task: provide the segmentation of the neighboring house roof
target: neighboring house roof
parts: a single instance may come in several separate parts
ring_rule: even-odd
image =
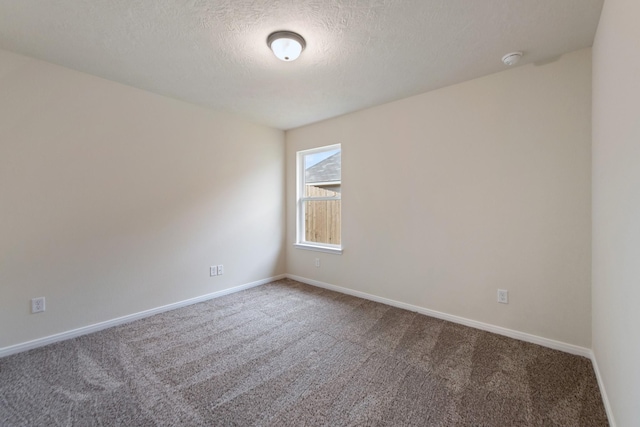
[[[337,181],[337,182],[341,181],[341,151],[306,169],[305,174],[305,181],[308,183],[325,183]]]

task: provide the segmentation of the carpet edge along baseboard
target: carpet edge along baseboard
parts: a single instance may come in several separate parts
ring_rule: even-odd
[[[285,278],[287,276],[283,274],[276,276],[267,278],[222,290],[200,296],[131,314],[55,334],[16,344],[0,348],[0,358],[14,354],[45,346],[57,342],[100,331],[105,329],[173,310],[190,305],[238,292],[268,283]]]

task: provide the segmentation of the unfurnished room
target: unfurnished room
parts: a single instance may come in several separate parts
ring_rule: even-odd
[[[638,0],[187,0],[57,0],[0,0],[0,426],[640,426],[640,14]]]

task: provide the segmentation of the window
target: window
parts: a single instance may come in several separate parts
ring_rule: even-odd
[[[339,144],[297,152],[297,239],[296,246],[306,249],[337,253],[342,253],[341,240],[341,146]]]

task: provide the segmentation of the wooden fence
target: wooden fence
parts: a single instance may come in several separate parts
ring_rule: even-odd
[[[312,242],[334,244],[341,244],[341,200],[327,200],[325,201],[310,201],[306,202],[305,215],[305,241]],[[306,190],[307,196],[326,197],[333,196],[336,192],[326,189],[313,186],[307,186]]]

